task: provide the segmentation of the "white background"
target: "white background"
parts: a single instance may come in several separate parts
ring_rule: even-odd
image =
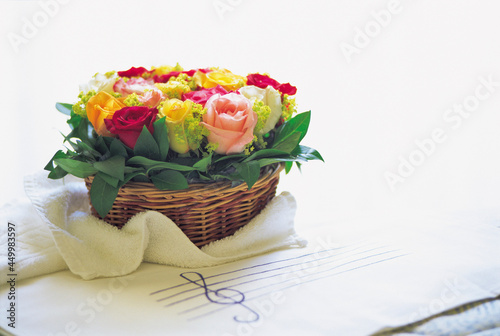
[[[472,98],[482,78],[500,82],[499,1],[407,1],[267,1],[263,0],[111,1],[44,0],[40,1],[0,1],[1,147],[1,204],[23,195],[22,177],[41,169],[62,144],[60,132],[67,133],[66,118],[54,109],[55,102],[75,103],[79,84],[88,81],[94,73],[127,69],[132,66],[155,66],[179,62],[185,69],[213,66],[225,67],[238,74],[266,72],[281,82],[289,82],[298,87],[299,111],[312,110],[312,123],[304,144],[319,149],[327,163],[312,162],[282,178],[279,189],[292,191],[298,201],[298,226],[330,219],[341,232],[343,223],[361,215],[381,219],[394,213],[409,217],[423,213],[447,215],[497,216],[500,203],[500,86],[456,127],[444,119],[445,111]],[[384,175],[388,172],[397,173],[402,158],[407,160],[418,148],[415,142],[429,139],[436,128],[443,130],[446,140],[435,147],[403,181],[391,188]],[[349,43],[358,53],[347,55],[341,51]],[[360,31],[366,31],[371,35],[362,39]]]

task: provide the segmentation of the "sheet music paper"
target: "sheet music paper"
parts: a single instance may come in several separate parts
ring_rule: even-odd
[[[277,303],[282,300],[285,291],[298,289],[298,287],[338,276],[344,273],[403,257],[406,255],[402,250],[373,244],[360,243],[355,245],[335,248],[321,249],[291,257],[251,265],[215,274],[212,270],[187,271],[179,274],[178,284],[153,291],[149,294],[165,308],[188,321],[192,321],[205,318],[227,311],[234,321],[240,323],[247,323],[258,322],[264,315],[254,304],[258,299],[272,296]]]

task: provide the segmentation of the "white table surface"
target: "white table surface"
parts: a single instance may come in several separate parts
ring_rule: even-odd
[[[366,233],[340,231],[335,223],[318,224],[300,233],[310,241],[307,248],[280,251],[212,268],[196,269],[183,269],[152,264],[142,264],[136,272],[120,278],[108,278],[84,281],[67,270],[19,282],[17,286],[17,314],[16,329],[9,328],[2,319],[1,326],[17,335],[194,335],[328,335],[367,335],[385,327],[402,325],[419,320],[464,303],[500,294],[499,228],[492,222],[462,222],[428,218],[406,222],[404,229],[396,227],[398,222],[380,224],[378,234],[367,228]],[[0,292],[4,306],[7,289],[4,285]],[[354,225],[369,222],[360,218]]]

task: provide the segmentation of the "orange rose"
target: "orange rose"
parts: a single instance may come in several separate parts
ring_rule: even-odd
[[[196,84],[204,88],[212,88],[221,85],[225,89],[229,91],[234,91],[242,87],[246,84],[246,77],[239,76],[234,74],[230,71],[225,69],[216,69],[206,73],[198,70],[193,76]]]
[[[126,106],[123,102],[115,98],[108,93],[103,91],[90,98],[86,106],[87,117],[94,127],[96,133],[102,136],[112,136],[112,134],[108,131],[104,122],[104,119],[112,119],[113,115],[116,111],[121,109]]]

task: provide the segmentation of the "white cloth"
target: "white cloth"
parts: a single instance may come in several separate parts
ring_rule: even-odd
[[[77,179],[49,180],[44,172],[25,177],[25,191],[31,202],[20,202],[6,206],[1,211],[2,221],[14,224],[16,229],[16,268],[18,275],[17,280],[67,269],[85,279],[124,275],[133,272],[143,261],[188,268],[213,266],[278,249],[304,246],[308,243],[296,235],[294,228],[294,219],[296,208],[296,201],[290,193],[284,192],[273,199],[263,211],[248,224],[233,235],[207,245],[199,250],[169,218],[155,211],[148,211],[134,216],[122,229],[118,229],[89,214],[89,204],[87,191],[83,182]],[[6,244],[7,224],[2,229],[2,245]],[[7,265],[1,264],[3,274],[7,273]],[[1,251],[7,251],[7,246],[2,246]]]

